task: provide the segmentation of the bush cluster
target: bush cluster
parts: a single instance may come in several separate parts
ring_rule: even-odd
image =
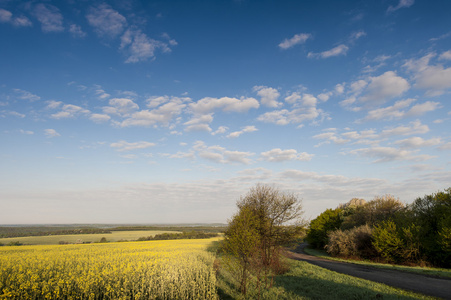
[[[333,256],[362,258],[366,259],[381,260],[393,263],[426,264],[442,267],[451,267],[451,187],[443,191],[419,198],[409,205],[404,204],[394,197],[389,195],[378,197],[367,203],[353,199],[346,205],[342,205],[334,210],[328,209],[311,222],[307,237],[310,244],[316,248],[324,248]]]

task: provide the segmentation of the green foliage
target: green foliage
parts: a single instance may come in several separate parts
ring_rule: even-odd
[[[417,198],[410,207],[415,222],[419,227],[418,232],[421,242],[420,250],[427,260],[438,266],[451,267],[451,251],[450,247],[451,239],[451,187],[445,190],[431,195],[427,195],[422,198]]]
[[[318,217],[311,221],[309,229],[306,238],[310,245],[315,248],[324,248],[328,241],[328,236],[329,232],[333,231],[341,227],[342,221],[341,214],[342,210],[339,208],[333,210],[332,209],[328,209],[319,215]]]
[[[381,197],[376,197],[372,200],[362,205],[346,208],[346,210],[342,213],[343,217],[343,222],[341,226],[343,230],[349,229],[367,224],[373,226],[383,221],[393,218],[396,214],[404,209],[405,205],[393,196],[391,195],[385,195]]]
[[[386,259],[391,262],[400,262],[402,259],[402,254],[403,242],[397,230],[396,224],[392,220],[382,222],[374,228],[373,233],[373,245],[380,255]]]
[[[251,273],[261,281],[260,287],[266,287],[271,284],[268,278],[283,271],[284,267],[280,259],[280,252],[281,246],[289,242],[298,236],[302,228],[302,208],[300,200],[292,194],[283,193],[272,187],[258,184],[236,203],[239,211],[230,221],[225,234],[224,249],[239,261],[240,265],[236,272],[240,280],[240,290],[245,295],[247,290],[248,278]]]

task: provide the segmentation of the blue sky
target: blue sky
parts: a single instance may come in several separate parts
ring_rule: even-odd
[[[305,217],[309,218],[356,197],[372,200],[376,196],[391,194],[408,203],[418,197],[451,187],[451,102],[451,2],[443,0],[303,1],[18,1],[0,0],[0,223],[148,223],[225,222],[236,211],[235,202],[257,183],[269,184],[297,195],[303,200]]]

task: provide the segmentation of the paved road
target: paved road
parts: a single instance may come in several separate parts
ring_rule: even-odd
[[[351,263],[347,263],[329,260],[313,256],[307,254],[302,250],[307,244],[302,244],[293,252],[289,252],[289,257],[298,260],[302,260],[321,267],[337,272],[373,281],[385,284],[391,286],[435,297],[451,300],[451,278],[438,278],[431,276],[416,274],[393,270],[370,267]]]

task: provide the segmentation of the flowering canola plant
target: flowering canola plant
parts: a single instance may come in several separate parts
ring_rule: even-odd
[[[206,251],[207,246],[216,239],[153,241],[98,244],[38,246],[22,246],[0,247],[0,299],[217,299],[215,271],[213,269],[214,255]]]

